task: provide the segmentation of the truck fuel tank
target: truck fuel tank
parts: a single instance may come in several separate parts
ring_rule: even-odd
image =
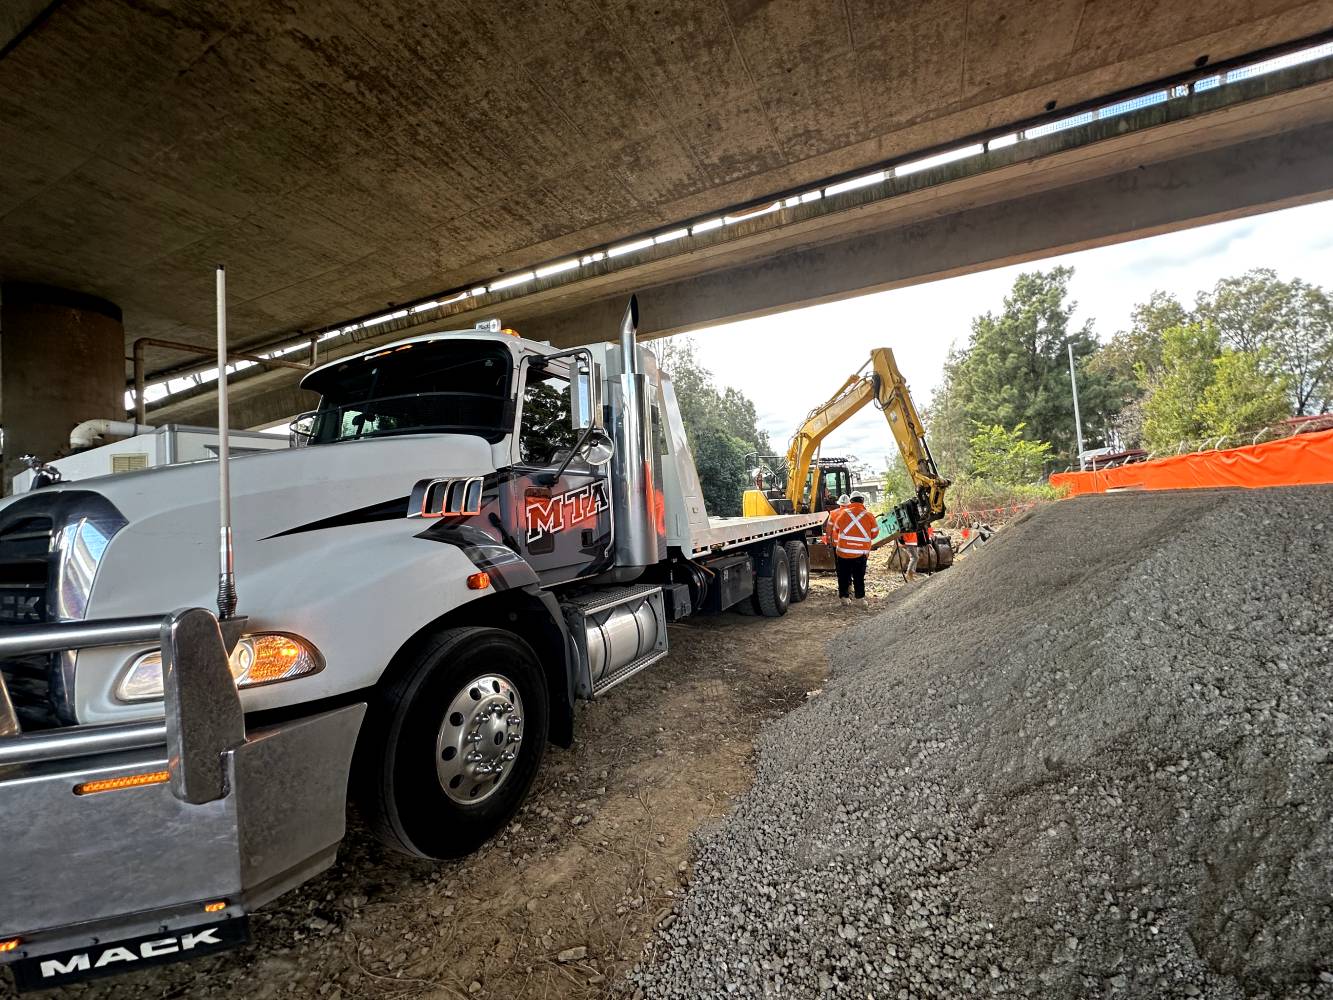
[[[578,650],[579,666],[576,693],[582,698],[595,698],[623,680],[665,656],[667,652],[666,618],[662,589],[657,586],[640,585],[594,591],[561,605],[570,635]]]

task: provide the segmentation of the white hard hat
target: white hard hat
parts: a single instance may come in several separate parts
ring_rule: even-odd
[[[843,506],[848,505],[851,501],[850,497],[846,494],[841,494],[838,499],[838,504]]]

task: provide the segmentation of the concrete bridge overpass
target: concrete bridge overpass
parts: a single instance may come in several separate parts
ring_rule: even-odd
[[[206,345],[211,337],[213,263],[228,263],[235,346],[262,349],[360,318],[394,317],[326,341],[326,350],[352,350],[370,339],[496,313],[558,343],[598,336],[625,289],[641,288],[649,328],[660,333],[1328,196],[1332,170],[1328,59],[1211,91],[1191,87],[1217,64],[1318,35],[1333,26],[1333,2],[1236,1],[1193,5],[1087,0],[937,0],[910,5],[709,0],[656,5],[620,0],[492,5],[419,0],[197,3],[21,0],[0,16],[0,149],[0,415],[10,447],[52,452],[72,422],[117,408],[130,343],[145,336]],[[1186,90],[1127,114],[1000,146],[1001,129],[1065,114],[1153,80]],[[290,372],[245,372],[235,377],[238,424],[259,425],[302,408]],[[206,385],[150,408],[152,421],[207,422]],[[908,174],[891,166],[981,138],[982,154]],[[177,352],[146,351],[149,381],[194,363]],[[531,268],[628,247],[625,253],[522,281]],[[838,192],[829,179],[887,166],[887,179]],[[439,306],[442,294],[512,282],[508,287]],[[642,241],[686,229],[688,245]],[[695,232],[719,213],[733,213],[724,227]],[[814,185],[828,197],[799,200]]]

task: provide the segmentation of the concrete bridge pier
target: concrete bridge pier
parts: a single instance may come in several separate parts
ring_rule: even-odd
[[[0,426],[3,430],[3,487],[7,495],[13,476],[24,468],[19,456],[30,453],[49,460],[67,451],[70,430],[80,421],[99,418],[125,419],[124,395],[126,382],[125,341],[121,310],[110,302],[82,293],[39,285],[7,283],[0,287]]]

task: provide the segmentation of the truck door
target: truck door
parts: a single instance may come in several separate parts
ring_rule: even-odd
[[[526,358],[521,368],[515,474],[509,485],[510,508],[519,529],[517,535],[523,554],[545,586],[596,574],[608,568],[612,559],[611,499],[605,466],[593,466],[580,454],[571,455],[581,438],[571,411],[570,366],[566,361]],[[557,481],[551,479],[564,466]]]

